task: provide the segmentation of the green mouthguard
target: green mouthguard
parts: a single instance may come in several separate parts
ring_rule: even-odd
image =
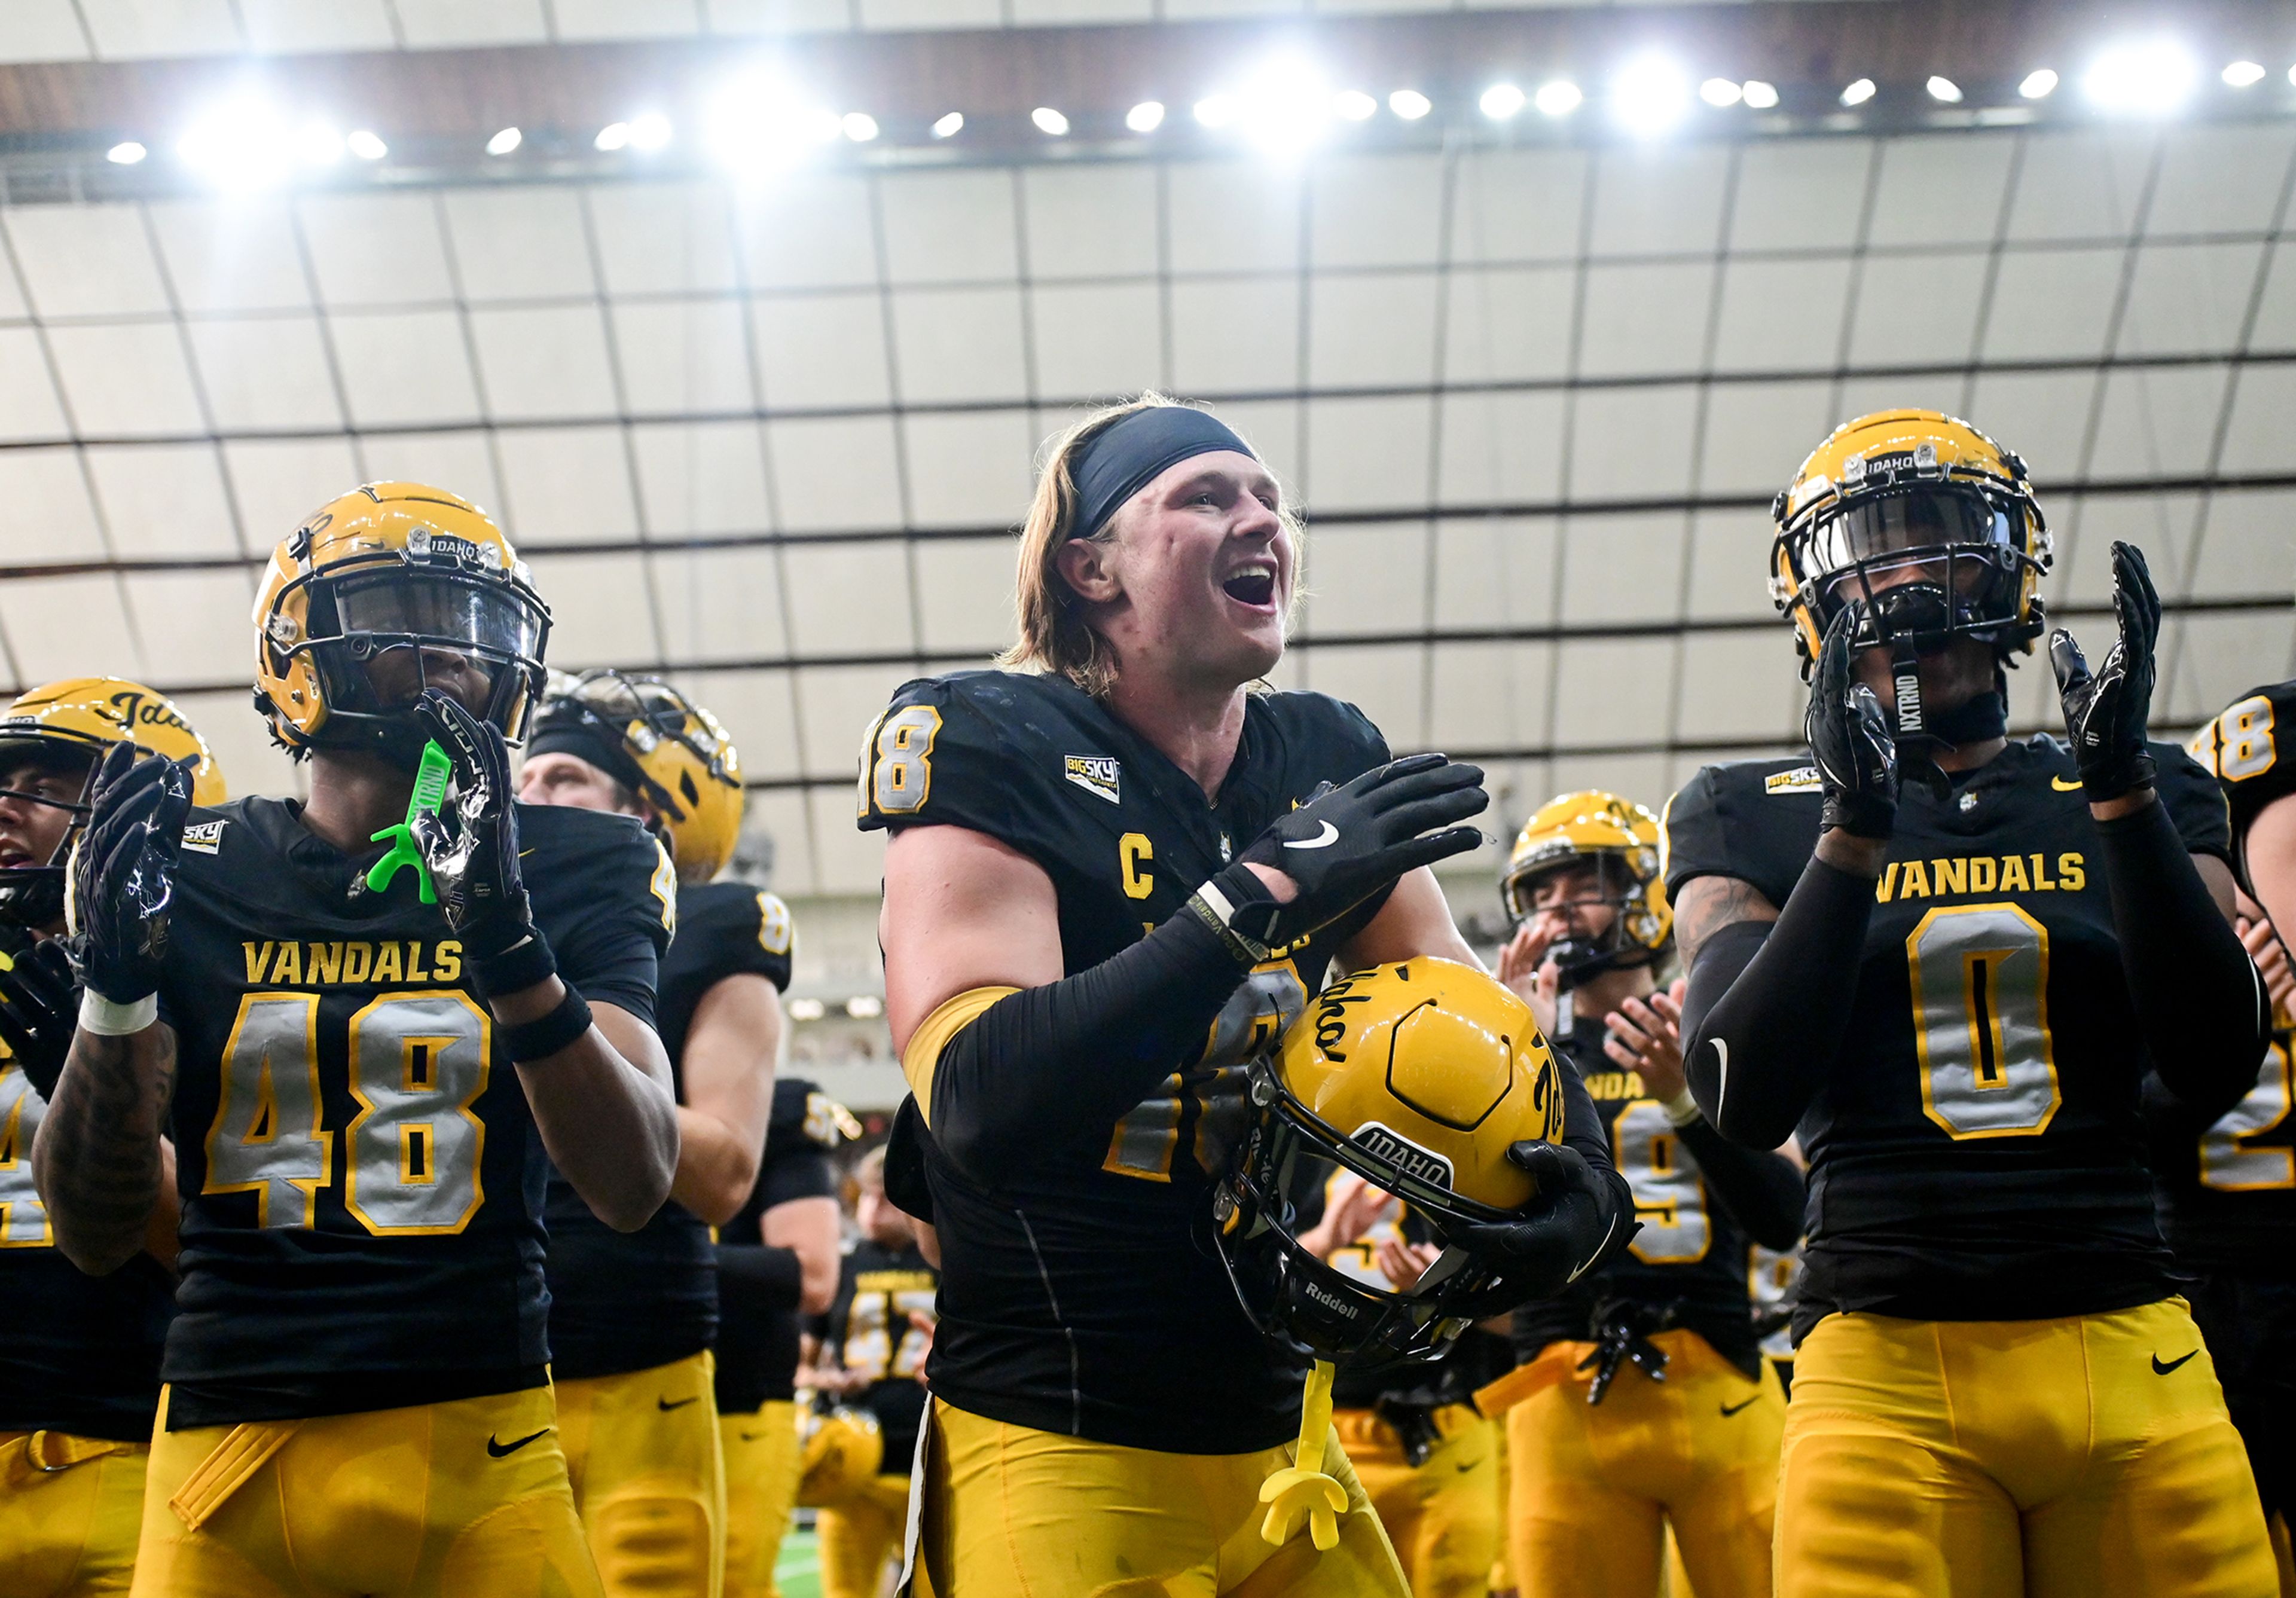
[[[450,759],[435,740],[426,742],[410,798],[406,820],[373,834],[370,841],[390,843],[389,850],[372,866],[366,875],[366,887],[378,893],[387,889],[401,868],[411,865],[417,872],[420,901],[427,906],[438,904],[438,896],[428,865],[413,835],[413,824],[422,815],[436,814],[443,803],[452,770]]]

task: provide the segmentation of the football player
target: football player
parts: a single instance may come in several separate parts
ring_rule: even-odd
[[[465,500],[416,484],[370,484],[332,501],[279,543],[256,605],[257,698],[278,740],[310,763],[308,802],[250,799],[195,810],[187,771],[117,746],[101,762],[68,887],[86,996],[34,1160],[59,1247],[86,1270],[111,1271],[138,1249],[172,1135],[184,1215],[177,1315],[168,1333],[134,1592],[179,1598],[330,1590],[379,1594],[598,1593],[559,1446],[546,1365],[542,1200],[551,1164],[616,1229],[642,1227],[668,1194],[679,1142],[667,1063],[651,1024],[657,955],[668,941],[674,885],[657,844],[635,820],[572,808],[514,807],[507,751],[541,688],[548,612],[499,529]]]
[[[67,1595],[127,1593],[133,1574],[163,1341],[174,1307],[175,1194],[162,1192],[152,1208],[142,1250],[106,1276],[84,1274],[58,1251],[33,1181],[31,1151],[72,1029],[76,996],[62,944],[27,945],[23,934],[51,940],[64,932],[64,861],[84,815],[95,759],[116,742],[186,763],[200,803],[222,803],[224,780],[204,742],[168,700],[139,684],[104,676],[57,682],[28,691],[0,714],[0,919],[9,930],[8,981],[0,995],[0,1302],[8,1306],[8,1330],[0,1338],[0,1549],[6,1550],[0,1591]]]
[[[2270,1594],[2277,1586],[2254,1483],[2202,1338],[2173,1283],[2143,1159],[2138,1086],[2149,1058],[2171,1092],[2210,1122],[2254,1086],[2269,1019],[2261,985],[2233,929],[2224,799],[2183,750],[2145,735],[2160,606],[2137,550],[2112,549],[2117,641],[2093,670],[2068,632],[2049,640],[2068,737],[2005,738],[2006,666],[2045,628],[2033,591],[2050,561],[2046,530],[2023,463],[1967,424],[1926,411],[1890,411],[1846,423],[1810,455],[1775,504],[1775,590],[1813,668],[1806,729],[1811,757],[1708,766],[1670,802],[1668,881],[1691,975],[1683,1034],[1697,1102],[1726,1136],[1767,1149],[1796,1131],[1810,1164],[1809,1239],[1795,1315],[1799,1350],[1784,1443],[1776,1550],[1779,1594]]]
[[[794,1388],[801,1354],[800,1316],[822,1314],[832,1301],[839,1278],[841,1212],[830,1151],[862,1130],[851,1115],[806,1080],[777,1078],[759,1175],[742,1209],[721,1229],[718,1247],[720,1305],[715,1388],[726,1471],[726,1598],[774,1598],[775,1562],[795,1498],[800,1473],[800,1434]]]
[[[1464,1330],[1453,1348],[1433,1361],[1382,1372],[1340,1369],[1333,1384],[1332,1424],[1397,1553],[1415,1598],[1482,1598],[1500,1554],[1502,1491],[1498,1428],[1473,1407],[1473,1393],[1512,1365],[1500,1319]],[[1422,1217],[1356,1173],[1335,1168],[1300,1208],[1300,1245],[1352,1279],[1384,1291],[1408,1291],[1436,1264],[1440,1250]]]
[[[554,1172],[545,1209],[551,1343],[562,1450],[600,1578],[610,1595],[719,1590],[726,1487],[709,1350],[718,1330],[718,1287],[710,1227],[732,1221],[757,1179],[783,1027],[778,993],[787,985],[792,930],[781,900],[737,881],[716,882],[734,853],[745,800],[736,750],[714,717],[668,684],[603,669],[554,682],[540,708],[521,774],[521,800],[532,805],[566,805],[638,818],[666,845],[676,873],[676,935],[660,963],[655,1015],[678,1100],[679,1157],[668,1201],[642,1230],[626,1236],[603,1225],[565,1177]]]
[[[819,1512],[817,1519],[824,1598],[875,1598],[890,1556],[899,1553],[910,1496],[911,1466],[927,1395],[923,1383],[924,1358],[931,1342],[938,1273],[919,1249],[914,1222],[886,1199],[883,1150],[881,1146],[865,1155],[855,1168],[858,1241],[842,1262],[837,1297],[819,1325],[815,1389],[874,1415],[883,1444],[879,1472]]]
[[[2199,1279],[2187,1292],[2225,1386],[2228,1409],[2244,1438],[2280,1562],[2284,1594],[2296,1594],[2296,1561],[2290,1558],[2289,1517],[2296,1506],[2296,1455],[2289,1439],[2296,1421],[2296,1382],[2288,1362],[2296,1356],[2296,1273],[2289,1260],[2296,1233],[2296,1078],[2291,1075],[2291,966],[2286,948],[2263,909],[2243,895],[2242,937],[2277,999],[2276,1037],[2246,1097],[2211,1127],[2201,1127],[2181,1105],[2148,1093],[2148,1119],[2168,1239],[2182,1264]],[[2236,860],[2250,889],[2259,894],[2277,889],[2294,913],[2296,805],[2283,802],[2296,788],[2296,760],[2279,759],[2278,717],[2296,699],[2296,683],[2245,693],[2201,730],[2186,747],[2219,778],[2230,806]]]
[[[1508,1514],[1511,1566],[1535,1587],[1604,1598],[1655,1598],[1667,1557],[1667,1529],[1700,1598],[1767,1598],[1784,1389],[1765,1375],[1746,1283],[1750,1239],[1782,1250],[1800,1238],[1804,1193],[1800,1168],[1785,1155],[1734,1146],[1708,1124],[1686,1087],[1676,1031],[1680,992],[1660,989],[1656,968],[1672,947],[1672,921],[1660,875],[1659,819],[1644,807],[1606,791],[1558,795],[1527,820],[1501,880],[1502,903],[1519,930],[1502,955],[1500,971],[1547,1021],[1550,1038],[1574,1061],[1610,1134],[1613,1162],[1632,1190],[1641,1229],[1620,1260],[1560,1296],[1518,1309],[1513,1325],[1519,1373],[1505,1385],[1512,1496]]]
[[[890,1025],[913,1093],[894,1136],[920,1138],[944,1269],[922,1493],[923,1561],[934,1591],[957,1598],[1160,1582],[1210,1592],[1401,1593],[1397,1559],[1335,1442],[1319,1463],[1345,1493],[1333,1548],[1264,1540],[1259,1492],[1301,1430],[1301,1366],[1253,1328],[1203,1233],[1208,1190],[1244,1119],[1244,1063],[1300,1013],[1335,959],[1347,970],[1433,953],[1472,962],[1427,865],[1474,846],[1480,773],[1432,754],[1390,761],[1380,733],[1354,709],[1316,693],[1250,692],[1282,656],[1300,537],[1272,474],[1238,435],[1205,411],[1149,396],[1086,417],[1051,447],[1021,544],[1017,668],[909,683],[868,731],[860,773],[861,826],[890,829],[881,922]],[[1587,1267],[1620,1235],[1628,1203],[1577,1085],[1572,1143],[1521,1149],[1542,1199],[1523,1219],[1488,1223],[1476,1243],[1548,1287]]]

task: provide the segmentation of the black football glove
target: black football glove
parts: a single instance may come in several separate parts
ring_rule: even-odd
[[[115,1004],[135,1004],[156,992],[161,978],[183,827],[192,805],[190,767],[156,756],[138,761],[134,745],[122,741],[107,750],[95,773],[88,819],[69,857],[67,908],[76,967],[85,986]]]
[[[1872,688],[1852,680],[1853,643],[1861,606],[1844,604],[1826,630],[1816,665],[1805,717],[1805,735],[1824,788],[1821,831],[1839,828],[1864,839],[1887,839],[1891,835],[1900,786],[1896,745],[1885,716]]]
[[[485,995],[517,991],[554,973],[555,966],[534,925],[529,901],[521,879],[507,746],[499,730],[434,688],[422,693],[415,708],[430,735],[447,755],[453,768],[452,794],[439,811],[417,816],[411,827],[452,930],[461,938],[475,979]]]
[[[13,1060],[43,1098],[52,1097],[77,1025],[78,1005],[76,982],[62,939],[37,939],[17,933],[8,939],[13,946],[0,952],[0,1039],[4,1041]]]
[[[1481,812],[1488,804],[1479,766],[1453,762],[1439,753],[1423,753],[1392,761],[1335,788],[1324,784],[1305,802],[1273,824],[1245,849],[1224,878],[1253,863],[1283,872],[1299,886],[1296,898],[1281,906],[1266,899],[1239,908],[1232,926],[1259,942],[1274,947],[1295,943],[1345,914],[1412,870],[1473,849],[1482,841],[1478,828],[1453,824]]]
[[[1619,1194],[1611,1179],[1595,1171],[1575,1149],[1535,1140],[1514,1143],[1507,1151],[1508,1160],[1532,1175],[1537,1187],[1531,1209],[1515,1220],[1464,1226],[1456,1242],[1467,1250],[1500,1259],[1511,1294],[1522,1300],[1554,1296],[1603,1263],[1639,1229],[1628,1212],[1622,1216]]]
[[[2050,660],[2059,686],[2070,746],[2087,799],[2101,803],[2153,784],[2157,769],[2146,744],[2149,703],[2155,679],[2155,651],[2161,606],[2140,550],[2118,540],[2112,545],[2118,639],[2094,676],[2070,632],[2060,627],[2050,635]]]

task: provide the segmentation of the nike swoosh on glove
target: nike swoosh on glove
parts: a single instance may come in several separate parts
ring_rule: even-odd
[[[1524,1300],[1554,1296],[1606,1261],[1639,1229],[1611,1181],[1595,1172],[1575,1149],[1538,1141],[1512,1143],[1507,1159],[1531,1175],[1538,1189],[1531,1211],[1514,1220],[1462,1227],[1459,1243],[1469,1251],[1494,1256],[1503,1261],[1508,1289]]]
[[[2087,799],[2103,802],[2154,783],[2157,767],[2146,746],[2149,703],[2155,679],[2155,648],[2161,620],[2161,602],[2140,550],[2118,540],[2112,546],[2118,637],[2099,668],[2093,675],[2070,632],[2061,627],[2051,634],[2050,661],[2058,684],[2070,748]]]

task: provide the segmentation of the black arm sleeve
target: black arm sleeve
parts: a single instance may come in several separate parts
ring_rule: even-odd
[[[1717,934],[1700,953],[1685,1002],[1686,1066],[1690,1086],[1702,1112],[1723,1136],[1751,1148],[1772,1151],[1792,1135],[1840,1046],[1852,1007],[1874,894],[1874,881],[1811,858],[1758,950],[1718,995],[1713,979],[1700,979],[1709,963],[1745,950],[1749,939]]]
[[[1709,1192],[1729,1213],[1745,1233],[1764,1247],[1783,1253],[1800,1242],[1803,1234],[1806,1185],[1802,1170],[1784,1154],[1745,1148],[1731,1143],[1702,1119],[1677,1128],[1681,1143],[1695,1160]]]
[[[1193,908],[1184,908],[1136,943],[1100,963],[1056,982],[1006,995],[957,1032],[943,1047],[932,1072],[928,1117],[934,1142],[959,1169],[992,1188],[999,1173],[1041,1161],[1049,1153],[1106,1136],[1109,1127],[1202,1045],[1209,1028],[1245,973],[1243,965]]]
[[[2164,804],[2156,800],[2127,815],[2099,823],[2113,922],[2139,1028],[2164,1084],[2177,1098],[2214,1120],[2251,1089],[2270,1035],[2270,1002],[2244,948],[2212,898]]]

